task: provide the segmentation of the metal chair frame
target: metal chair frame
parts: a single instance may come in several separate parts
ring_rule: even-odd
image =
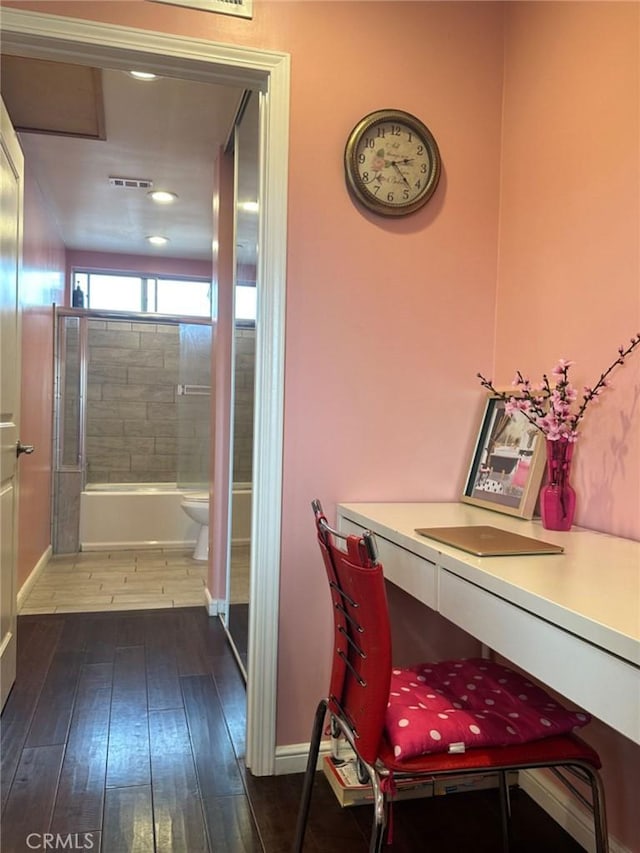
[[[372,785],[374,810],[369,853],[380,853],[387,828],[389,804],[393,798],[394,779],[431,780],[436,778],[494,773],[498,774],[503,851],[509,852],[510,814],[508,772],[539,768],[549,768],[581,803],[592,812],[597,853],[609,853],[604,790],[599,772],[600,759],[594,750],[573,734],[541,740],[519,746],[468,750],[462,755],[441,754],[423,756],[403,762],[396,761],[386,742],[383,719],[388,698],[391,673],[391,641],[382,564],[378,561],[373,532],[367,531],[361,537],[345,535],[329,526],[319,501],[312,502],[319,545],[323,555],[333,602],[334,622],[334,653],[329,695],[317,703],[292,853],[302,853],[321,743],[328,713],[334,754],[338,737],[343,736],[356,756],[360,779]],[[591,800],[584,796],[561,769],[590,786]],[[367,590],[359,601],[353,590]],[[366,622],[376,629],[367,634]],[[368,694],[374,694],[369,705]],[[376,648],[381,656],[378,664]],[[338,540],[347,548],[338,547]]]

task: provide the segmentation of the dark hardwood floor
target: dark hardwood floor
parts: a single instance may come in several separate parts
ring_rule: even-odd
[[[106,853],[195,853],[200,850],[215,853],[288,853],[293,838],[302,774],[254,779],[244,768],[245,726],[245,695],[243,681],[219,620],[208,617],[202,607],[116,613],[32,615],[18,618],[18,677],[2,716],[1,853],[37,850],[91,850]],[[494,791],[395,803],[393,853],[496,853],[500,850],[498,813]],[[318,773],[305,850],[309,853],[366,853],[371,817],[370,806],[341,809],[323,776]],[[575,853],[581,849],[521,792],[514,792],[514,851],[521,853]]]

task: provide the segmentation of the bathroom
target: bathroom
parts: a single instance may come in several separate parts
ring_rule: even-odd
[[[46,572],[23,605],[22,612],[74,606],[74,602],[84,609],[111,609],[118,605],[149,607],[204,604],[208,557],[208,512],[211,430],[211,362],[213,323],[197,317],[158,317],[71,308],[56,311],[56,394],[53,538],[55,576]],[[250,321],[238,322],[235,334],[235,395],[231,560],[233,565],[230,594],[231,605],[248,604],[248,575],[251,522],[251,485],[255,327]],[[193,518],[193,504],[204,516]]]

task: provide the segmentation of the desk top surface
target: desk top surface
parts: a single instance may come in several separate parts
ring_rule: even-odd
[[[345,503],[338,506],[339,514],[431,562],[623,659],[640,667],[640,542],[576,527],[566,533],[543,529],[540,520],[529,521],[460,503]],[[564,554],[542,555],[479,557],[416,534],[415,527],[471,525],[486,524],[565,546]]]

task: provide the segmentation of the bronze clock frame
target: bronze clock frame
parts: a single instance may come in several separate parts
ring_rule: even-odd
[[[400,216],[412,213],[423,207],[433,194],[438,184],[441,172],[441,159],[437,144],[430,131],[422,121],[406,111],[395,109],[385,109],[375,111],[363,117],[352,130],[345,146],[344,157],[345,175],[348,188],[354,198],[370,210],[383,216]],[[373,181],[365,182],[360,174],[358,149],[361,142],[366,135],[377,127],[388,123],[395,123],[404,129],[410,130],[425,148],[428,163],[425,183],[416,196],[406,201],[401,200],[391,203],[374,192]]]

